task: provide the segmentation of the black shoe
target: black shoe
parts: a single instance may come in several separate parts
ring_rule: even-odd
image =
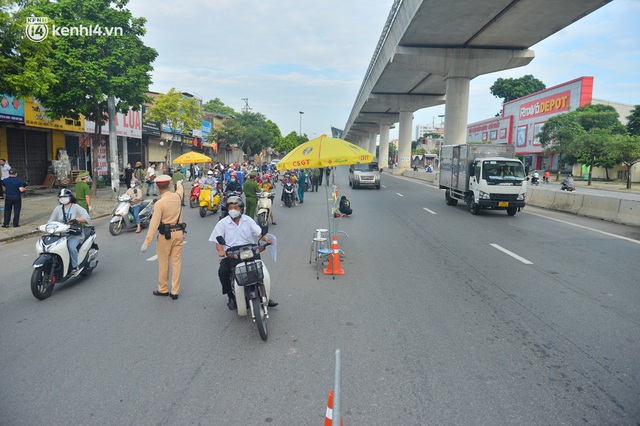
[[[267,306],[270,307],[275,307],[279,305],[279,303],[271,299],[269,299],[268,304]]]
[[[21,226],[20,225],[15,225],[12,227],[16,228]]]
[[[2,225],[3,228],[9,228],[9,225]]]
[[[179,296],[178,294],[170,294],[171,299],[173,300],[177,300]]]
[[[229,298],[227,305],[230,311],[231,310],[236,310],[237,308],[237,304],[235,299]]]
[[[160,292],[156,290],[154,290],[153,293],[153,295],[158,296],[169,296],[169,292],[163,293]]]

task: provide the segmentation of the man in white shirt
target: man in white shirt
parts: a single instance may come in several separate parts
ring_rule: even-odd
[[[1,173],[0,180],[0,199],[4,198],[3,186],[2,188],[1,180],[3,180],[9,177],[9,171],[11,168],[9,164],[7,163],[5,159],[0,159],[0,169]]]
[[[146,177],[147,181],[147,185],[146,196],[150,196],[149,192],[152,188],[153,196],[157,196],[157,187],[154,181],[156,174],[155,167],[155,163],[150,163],[150,164],[147,170],[147,174]]]

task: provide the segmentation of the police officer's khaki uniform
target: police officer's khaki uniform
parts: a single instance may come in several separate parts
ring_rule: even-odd
[[[164,235],[158,234],[156,245],[156,250],[158,258],[159,271],[158,282],[158,292],[163,293],[169,292],[168,284],[169,270],[169,261],[173,269],[171,287],[171,294],[178,295],[180,288],[181,260],[181,254],[184,242],[183,230],[171,230],[171,239],[167,240]],[[181,201],[184,190],[182,184],[177,184],[176,193],[168,191],[163,193],[161,197],[154,205],[154,212],[152,216],[144,244],[149,246],[153,237],[158,230],[160,223],[168,224],[174,227],[181,218]],[[156,183],[162,183],[166,176],[167,184],[171,181],[169,177],[164,175],[156,179]]]

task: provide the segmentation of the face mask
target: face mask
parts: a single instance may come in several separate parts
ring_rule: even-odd
[[[130,184],[130,187],[133,188],[137,185],[134,184]]]
[[[229,210],[229,216],[233,219],[237,218],[241,215],[241,211],[237,210],[233,209],[235,210]]]
[[[231,182],[236,182],[236,179],[235,178],[231,178],[230,181]]]
[[[64,204],[63,205],[69,204],[70,200],[70,197],[60,197],[59,200],[60,204]]]

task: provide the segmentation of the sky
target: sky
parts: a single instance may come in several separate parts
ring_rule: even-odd
[[[143,39],[145,44],[156,49],[159,54],[154,64],[152,91],[166,92],[171,88],[198,95],[205,101],[217,98],[237,111],[244,109],[246,98],[252,112],[258,112],[278,125],[283,135],[299,131],[311,138],[330,133],[331,126],[344,129],[368,66],[394,0],[325,0],[321,2],[237,0],[183,0],[130,0],[128,7],[135,17],[145,17],[147,33]],[[550,87],[584,76],[594,76],[593,97],[633,105],[640,103],[640,0],[615,0],[534,46],[535,58],[528,66],[481,76],[471,80],[468,123],[492,118],[501,108],[501,100],[490,94],[489,87],[499,78],[516,78],[531,74]],[[415,111],[412,138],[417,124],[441,123],[438,115],[445,114],[444,105]],[[390,132],[390,139],[398,138],[397,127]]]

